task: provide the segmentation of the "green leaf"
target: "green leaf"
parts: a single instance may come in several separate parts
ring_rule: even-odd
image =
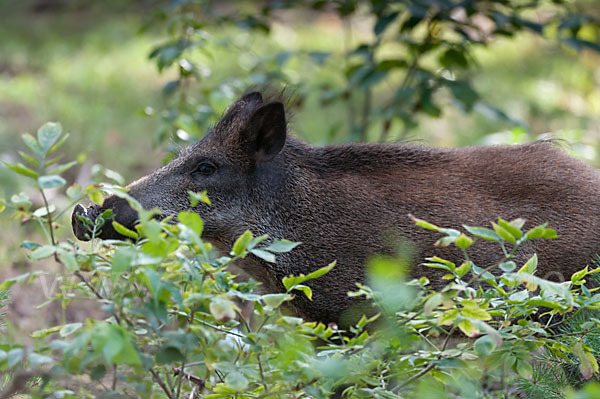
[[[177,217],[178,221],[190,228],[199,236],[201,236],[203,231],[204,224],[202,220],[198,214],[193,212],[180,212]]]
[[[523,273],[533,274],[537,268],[538,259],[537,258],[537,254],[534,254],[518,271],[518,273]]]
[[[34,250],[29,256],[32,260],[37,260],[42,259],[48,257],[52,255],[56,252],[56,247],[54,246],[48,245],[44,245]]]
[[[139,235],[134,231],[129,229],[116,221],[112,221],[112,225],[116,232],[124,236],[134,239],[134,240],[138,239]]]
[[[484,335],[476,340],[474,344],[474,349],[478,356],[484,357],[490,354],[495,348],[495,344],[489,335]]]
[[[56,326],[49,328],[45,329],[37,330],[31,333],[31,337],[34,338],[42,338],[59,331],[62,327],[63,326]]]
[[[501,240],[501,238],[495,231],[488,228],[480,227],[474,227],[463,225],[466,230],[473,235],[480,238],[491,241],[495,241],[497,242]]]
[[[23,348],[15,348],[8,351],[7,356],[8,364],[8,368],[11,369],[21,361],[23,360],[24,352]]]
[[[226,376],[224,381],[227,386],[237,392],[241,392],[245,391],[249,384],[249,382],[246,377],[242,374],[236,371],[231,372]]]
[[[523,378],[527,380],[531,380],[531,379],[533,372],[532,366],[528,362],[524,360],[518,359],[514,364],[514,365],[513,369]]]
[[[12,164],[5,162],[3,162],[7,168],[8,168],[14,172],[27,177],[31,178],[36,179],[40,176],[38,172],[36,172],[33,170],[20,163],[16,164]]]
[[[420,227],[430,230],[439,231],[440,229],[439,227],[428,222],[424,220],[413,217],[415,216],[409,215],[413,223]]]
[[[235,319],[236,313],[236,307],[234,303],[228,299],[221,297],[217,296],[212,298],[209,307],[211,313],[215,319],[222,322],[226,322]]]
[[[443,297],[441,293],[437,293],[428,298],[424,305],[423,309],[424,315],[429,316],[432,312],[432,311],[436,309],[442,302]]]
[[[30,163],[31,165],[36,166],[36,167],[40,165],[39,161],[27,154],[21,151],[18,151],[19,155],[26,161]]]
[[[63,135],[47,152],[48,155],[52,154],[54,152],[62,146],[70,136],[68,132],[67,134]]]
[[[310,300],[312,300],[312,289],[309,287],[305,285],[303,285],[299,284],[301,285],[296,285],[294,286],[294,290],[298,290],[303,292],[307,297]]]
[[[276,308],[280,306],[283,302],[291,300],[292,298],[289,294],[285,293],[280,293],[282,294],[268,294],[264,295],[260,298],[264,301],[266,305],[272,308]]]
[[[66,184],[66,180],[60,176],[56,175],[46,175],[44,176],[40,176],[38,179],[38,184],[40,188],[45,189],[60,187]]]
[[[82,327],[82,323],[78,322],[74,323],[66,324],[65,325],[61,327],[59,333],[61,337],[65,337],[73,333]]]
[[[295,248],[297,246],[301,244],[300,242],[294,242],[283,239],[284,240],[274,240],[274,242],[268,245],[265,249],[271,252],[282,253],[288,252]]]
[[[75,272],[73,271],[79,270],[80,266],[75,257],[74,253],[68,250],[63,249],[58,247],[57,251],[59,254],[60,259],[65,266],[70,272]]]
[[[466,306],[468,307],[463,307],[461,310],[461,315],[467,318],[478,320],[489,320],[492,318],[490,314],[485,310],[476,306]]]
[[[526,233],[526,238],[529,239],[534,239],[545,238],[550,239],[555,238],[557,237],[556,232],[556,231],[552,229],[546,228],[547,224],[548,223],[543,224],[535,227],[530,230]]]
[[[462,249],[466,249],[472,245],[474,241],[471,238],[464,234],[462,234],[454,241],[455,245]]]
[[[463,320],[458,324],[458,328],[467,336],[473,338],[479,336],[479,331],[471,321],[467,319],[464,320]]]
[[[128,247],[123,247],[117,249],[114,253],[111,260],[111,269],[114,280],[123,273],[129,270],[132,265],[135,258],[136,252],[134,248]]]
[[[271,253],[261,249],[251,249],[250,252],[254,255],[270,263],[275,263],[276,259],[274,254]]]
[[[21,136],[25,144],[37,155],[41,158],[45,157],[45,152],[40,146],[38,142],[31,134],[27,133],[26,133]]]
[[[492,225],[495,232],[504,240],[509,242],[514,245],[516,241],[515,237],[508,231],[499,225],[493,222],[492,221]]]
[[[73,162],[65,163],[67,164],[58,165],[53,169],[49,172],[52,174],[59,174],[64,172],[76,165],[79,162],[75,161],[71,161]]]
[[[212,205],[207,193],[206,189],[204,191],[196,193],[197,192],[188,191],[188,194],[190,198],[190,204],[192,208],[196,206],[198,202],[202,202],[208,205]]]
[[[585,267],[585,268],[575,273],[571,276],[571,281],[574,283],[580,280],[588,274],[588,266]]]
[[[248,230],[246,230],[236,241],[234,244],[233,249],[232,251],[235,256],[243,256],[253,238],[253,237],[252,233]]]
[[[330,271],[335,267],[337,261],[333,261],[328,265],[317,270],[311,273],[306,276],[304,281],[315,279],[322,276]]]
[[[458,268],[455,271],[459,278],[461,278],[470,270],[471,266],[471,262],[467,261],[466,261]]]
[[[56,141],[60,136],[62,132],[62,127],[59,123],[49,122],[38,129],[37,136],[39,144],[44,153],[47,153]]]
[[[582,375],[585,379],[589,379],[596,373],[598,373],[599,369],[598,364],[593,354],[586,350],[583,346],[581,342],[578,342],[571,347],[573,353],[577,356],[580,362],[579,368]]]
[[[511,261],[507,261],[499,264],[499,267],[502,271],[507,272],[512,272],[516,267],[517,266],[515,262]]]
[[[507,231],[513,236],[517,239],[520,239],[523,235],[523,234],[520,228],[524,223],[525,221],[522,219],[516,219],[512,222],[508,222],[503,219],[499,217],[498,220],[498,225],[505,229]]]

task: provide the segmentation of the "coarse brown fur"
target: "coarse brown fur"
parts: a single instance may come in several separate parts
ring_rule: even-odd
[[[390,233],[414,245],[414,275],[427,275],[435,288],[441,285],[440,275],[434,270],[416,265],[426,257],[436,255],[456,262],[463,258],[455,247],[435,248],[433,244],[441,235],[415,226],[408,214],[444,227],[485,226],[499,216],[505,219],[524,218],[528,228],[546,222],[558,231],[559,239],[529,241],[517,253],[517,262],[523,262],[535,252],[539,257],[537,276],[564,281],[591,261],[600,246],[600,176],[593,168],[568,156],[548,142],[537,142],[526,145],[474,147],[452,149],[398,144],[353,144],[313,147],[286,133],[286,125],[281,102],[264,102],[259,93],[250,93],[234,104],[215,128],[200,142],[187,148],[171,163],[129,186],[130,193],[146,208],[158,208],[167,215],[188,209],[188,191],[206,190],[213,203],[210,207],[201,205],[193,209],[206,220],[205,238],[224,251],[229,251],[235,239],[248,228],[255,234],[303,242],[291,252],[279,255],[273,265],[251,255],[239,265],[272,292],[283,290],[281,279],[290,274],[309,273],[337,259],[337,265],[330,273],[309,283],[314,293],[312,301],[299,294],[292,304],[301,316],[320,321],[339,321],[342,314],[355,301],[346,294],[356,289],[355,283],[365,281],[365,260],[373,254],[391,252],[387,238]],[[469,250],[473,260],[479,267],[486,267],[499,260],[494,244],[481,240]],[[117,220],[130,226],[135,222],[135,214],[120,198],[109,198],[104,206],[114,208]],[[217,165],[216,171],[207,177],[192,173],[199,165],[207,162]],[[117,236],[106,229],[105,237]],[[74,222],[75,235],[82,237]]]

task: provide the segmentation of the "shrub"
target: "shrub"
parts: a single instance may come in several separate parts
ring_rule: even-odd
[[[5,204],[22,221],[37,221],[48,242],[41,244],[26,241],[22,245],[32,262],[51,257],[62,266],[62,277],[53,299],[65,306],[75,297],[95,301],[107,316],[54,326],[31,333],[36,345],[29,347],[10,343],[0,347],[0,369],[13,375],[0,391],[0,399],[25,391],[33,398],[61,397],[226,398],[328,397],[333,394],[354,397],[394,398],[399,397],[560,397],[597,375],[600,322],[595,316],[600,296],[590,284],[599,269],[586,267],[561,284],[535,276],[537,258],[534,254],[524,265],[516,265],[512,256],[525,241],[556,237],[555,231],[543,225],[524,230],[525,220],[504,221],[501,217],[489,228],[464,226],[464,232],[413,219],[418,226],[441,233],[437,246],[455,245],[463,251],[465,261],[459,265],[433,256],[421,266],[442,269],[447,284],[442,290],[433,290],[426,278],[410,279],[402,259],[380,256],[369,261],[369,279],[348,295],[362,296],[373,302],[377,311],[363,316],[347,330],[290,316],[282,308],[297,295],[313,295],[307,281],[319,277],[335,267],[334,263],[305,276],[289,276],[282,281],[287,292],[262,294],[255,292],[256,282],[236,280],[226,267],[245,256],[256,256],[275,262],[278,253],[293,250],[297,243],[244,233],[225,257],[202,239],[203,223],[197,214],[186,212],[158,221],[154,211],[143,210],[123,189],[112,185],[70,186],[65,192],[71,203],[61,209],[47,200],[46,190],[64,188],[66,181],[59,175],[76,163],[57,164],[51,156],[66,139],[59,124],[42,125],[36,138],[26,134],[22,138],[32,152],[21,154],[28,164],[6,164],[12,170],[33,180],[45,204],[34,211],[28,197],[21,192]],[[140,214],[140,223],[132,231],[112,221],[108,210],[93,222],[87,220],[91,240],[89,244],[57,240],[54,232],[62,214],[85,197],[101,204],[104,193],[127,197]],[[497,241],[503,261],[483,270],[470,260],[468,253],[477,240]],[[94,239],[105,223],[110,223],[131,241]],[[36,279],[44,272],[38,271],[3,281],[0,291]],[[211,203],[205,193],[189,193],[192,206],[199,201]],[[590,398],[599,387],[588,384],[577,395]]]

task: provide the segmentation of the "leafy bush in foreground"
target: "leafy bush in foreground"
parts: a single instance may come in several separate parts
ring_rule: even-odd
[[[310,280],[330,271],[334,263],[306,276],[291,276],[284,279],[285,293],[257,294],[254,281],[237,281],[225,268],[240,258],[255,255],[274,262],[278,253],[292,251],[296,243],[243,233],[227,256],[219,255],[210,244],[202,240],[203,221],[190,211],[158,222],[153,211],[145,211],[122,189],[110,185],[67,188],[66,192],[73,204],[86,197],[100,203],[105,193],[123,196],[141,213],[135,232],[112,222],[116,229],[132,241],[100,241],[93,238],[112,217],[109,210],[93,223],[88,221],[91,244],[55,240],[55,223],[70,205],[63,210],[46,201],[46,189],[63,187],[66,182],[59,174],[75,164],[56,165],[49,157],[65,140],[59,124],[48,124],[39,129],[38,137],[22,136],[32,153],[21,155],[30,165],[6,165],[12,170],[33,180],[46,204],[34,211],[26,194],[15,195],[6,206],[14,209],[17,219],[38,221],[47,238],[46,244],[22,243],[32,261],[53,257],[64,268],[54,298],[65,306],[75,297],[97,302],[107,317],[54,326],[33,333],[34,348],[11,344],[0,347],[0,370],[12,375],[0,389],[0,399],[24,392],[35,398],[130,397],[155,398],[228,398],[327,397],[333,394],[363,398],[430,397],[448,398],[535,397],[594,397],[600,388],[593,383],[576,392],[572,389],[597,376],[600,321],[594,317],[600,297],[588,283],[599,269],[584,268],[565,282],[557,283],[535,276],[538,259],[535,255],[522,265],[514,263],[513,254],[527,240],[554,238],[557,233],[543,225],[524,230],[525,220],[497,220],[490,228],[463,226],[466,233],[413,219],[417,225],[443,234],[437,245],[455,245],[464,252],[465,262],[459,265],[433,256],[422,266],[442,269],[449,284],[439,291],[432,290],[427,278],[409,279],[401,259],[377,257],[370,261],[368,285],[357,284],[355,295],[371,300],[377,309],[344,332],[336,326],[307,321],[282,313],[282,307],[296,295],[312,295]],[[484,270],[469,260],[468,249],[479,239],[498,242],[503,260]],[[3,281],[0,291],[34,280],[43,273],[39,271]],[[190,193],[191,205],[201,201],[211,203],[205,193]]]

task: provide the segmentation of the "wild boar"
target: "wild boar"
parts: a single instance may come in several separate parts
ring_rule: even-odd
[[[205,220],[204,238],[227,253],[238,236],[248,229],[255,234],[298,241],[303,243],[291,252],[279,256],[274,264],[250,255],[240,265],[248,274],[264,284],[266,289],[275,292],[283,290],[282,278],[290,274],[309,273],[337,259],[337,265],[330,273],[309,283],[314,293],[312,301],[299,294],[291,304],[305,318],[326,322],[339,321],[342,314],[355,301],[346,294],[356,289],[355,283],[365,280],[365,260],[375,253],[390,253],[389,235],[409,241],[413,245],[415,266],[426,257],[436,255],[457,262],[463,258],[455,247],[434,248],[439,234],[415,226],[407,215],[411,214],[441,226],[454,227],[462,225],[484,226],[499,216],[505,219],[525,218],[529,227],[546,222],[558,231],[559,239],[529,241],[517,252],[517,261],[524,261],[536,252],[539,258],[538,276],[556,279],[566,278],[590,262],[600,246],[600,177],[593,168],[568,156],[547,141],[522,145],[457,148],[436,148],[403,144],[350,144],[313,147],[288,134],[284,104],[279,100],[267,101],[256,91],[245,95],[232,105],[218,124],[200,141],[186,148],[171,162],[128,186],[129,192],[146,209],[158,208],[165,215],[172,215],[190,208],[188,191],[207,191],[213,205],[200,204],[192,209]],[[92,206],[86,212],[94,216],[106,208],[113,209],[117,221],[131,229],[138,217],[124,199],[109,196],[102,207]],[[482,268],[499,260],[496,245],[480,241],[469,250],[473,261]],[[436,270],[416,266],[412,274],[429,276],[434,287],[442,285]],[[84,228],[74,216],[73,229],[78,239],[84,239]],[[101,238],[118,238],[118,234],[108,224],[103,230]],[[79,205],[74,213],[84,211]]]

